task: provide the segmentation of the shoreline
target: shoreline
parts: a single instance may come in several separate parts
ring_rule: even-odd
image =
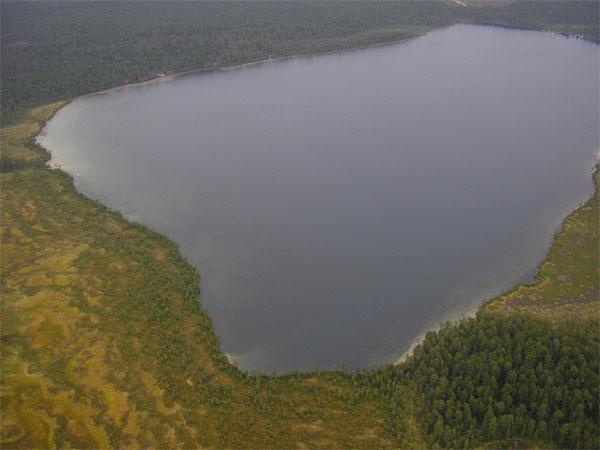
[[[400,364],[412,356],[413,352],[423,341],[427,333],[431,331],[436,332],[444,323],[453,322],[476,317],[478,314],[486,312],[488,307],[501,301],[520,289],[534,287],[540,283],[543,279],[540,274],[544,264],[547,260],[550,252],[560,234],[563,230],[567,220],[587,203],[595,197],[595,186],[594,177],[596,172],[600,172],[600,149],[595,158],[588,176],[592,184],[592,191],[590,195],[576,205],[560,215],[559,223],[550,237],[548,244],[545,248],[543,257],[517,281],[513,285],[497,294],[487,297],[478,297],[478,300],[473,300],[473,306],[467,309],[467,311],[458,318],[439,320],[435,326],[429,327],[411,342],[408,349],[404,352],[391,364],[396,365]],[[527,275],[530,281],[522,281]]]
[[[120,85],[76,96],[54,101],[46,104],[64,102],[44,123],[39,132],[35,135],[34,140],[44,131],[45,126],[58,112],[71,103],[77,100],[88,97],[107,94],[111,92],[133,87],[137,87],[157,82],[175,79],[182,76],[199,73],[234,70],[262,64],[284,61],[289,59],[304,58],[337,54],[408,42],[424,36],[434,31],[458,25],[466,25],[502,28],[504,29],[550,33],[569,38],[575,38],[600,46],[600,39],[596,39],[589,36],[563,32],[547,29],[539,29],[497,24],[485,22],[474,22],[464,21],[432,28],[424,26],[425,32],[416,36],[353,47],[318,52],[302,53],[259,59],[237,64],[207,67],[172,73],[162,73],[144,80]],[[33,106],[28,109],[37,108]]]
[[[137,87],[157,82],[175,79],[182,76],[199,73],[235,70],[256,65],[278,62],[284,61],[290,59],[314,57],[357,51],[371,48],[408,42],[417,39],[426,35],[433,31],[453,26],[459,23],[432,28],[422,27],[427,30],[425,33],[406,38],[353,47],[318,52],[302,53],[259,59],[246,62],[220,66],[206,67],[179,72],[160,74],[144,80],[136,82],[128,83],[62,100],[57,100],[66,102],[54,114],[58,113],[59,111],[70,103],[77,100],[88,97],[107,94],[111,92],[133,87]]]
[[[71,103],[82,98],[104,94],[131,87],[136,87],[165,80],[171,80],[184,75],[205,72],[235,70],[255,65],[282,61],[294,58],[302,58],[355,51],[387,45],[398,44],[416,39],[438,29],[442,29],[447,27],[431,28],[425,33],[418,36],[397,40],[344,49],[312,53],[291,55],[264,59],[228,66],[204,68],[160,76],[134,83],[126,84],[64,100],[52,103],[63,103],[42,124],[32,140],[49,156],[46,162],[47,168],[60,170],[72,178],[72,175],[55,163],[52,165],[52,152],[39,143],[38,139],[45,129],[47,124],[60,111]],[[468,309],[467,313],[463,314],[458,318],[443,320],[439,320],[435,326],[429,327],[411,342],[407,351],[403,352],[401,356],[384,363],[380,366],[400,364],[411,356],[416,348],[420,345],[428,332],[438,330],[443,322],[453,322],[472,317],[484,311],[485,307],[524,286],[534,286],[540,281],[538,277],[540,270],[565,223],[568,218],[594,196],[593,189],[592,194],[572,208],[564,215],[560,216],[559,225],[552,235],[545,249],[544,255],[535,266],[527,272],[534,275],[531,283],[518,281],[511,287],[492,297],[483,297],[473,303],[478,305]],[[550,30],[540,30],[524,28],[506,27],[491,24],[469,23],[458,23],[448,26],[461,25],[486,26],[541,32],[548,32],[564,36],[566,34]],[[599,170],[600,156],[599,151],[592,166],[592,186],[594,170]],[[226,352],[221,351],[231,365],[237,367],[237,365]],[[123,216],[124,220],[138,224],[135,220]],[[170,237],[166,236],[175,246],[180,247]],[[162,233],[149,227],[153,232]],[[331,370],[321,370],[318,372],[328,372]],[[187,259],[186,262],[195,268]],[[84,195],[75,188],[79,194]]]
[[[301,53],[259,59],[246,62],[219,66],[205,67],[172,73],[164,73],[139,81],[120,85],[109,88],[96,91],[48,103],[64,102],[66,103],[56,110],[53,116],[70,103],[79,99],[91,96],[106,94],[115,91],[131,87],[136,87],[164,80],[168,80],[191,74],[206,72],[233,70],[260,64],[283,61],[290,59],[319,56],[356,51],[383,46],[404,43],[420,38],[434,31],[458,25],[466,25],[492,27],[514,30],[541,32],[547,32],[570,38],[575,38],[598,45],[600,45],[600,40],[589,36],[564,32],[548,29],[540,29],[482,22],[457,21],[451,24],[434,27],[423,26],[423,29],[428,29],[423,33],[415,36],[399,39],[352,47],[317,52]]]
[[[511,25],[505,24],[497,24],[492,22],[480,21],[466,21],[464,22],[457,22],[457,24],[462,24],[484,26],[500,28],[511,30],[531,31],[540,32],[546,32],[556,34],[565,37],[569,38],[573,38],[594,44],[600,45],[600,38],[596,38],[583,34],[574,33],[570,32],[561,32],[561,31],[543,28],[529,28],[522,26]]]

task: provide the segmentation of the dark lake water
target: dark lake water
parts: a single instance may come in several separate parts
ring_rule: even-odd
[[[599,46],[549,33],[458,25],[407,42],[348,52],[283,60],[228,70],[185,75],[78,99],[60,111],[49,123],[38,140],[52,152],[53,160],[73,175],[80,191],[173,238],[202,275],[201,299],[215,323],[224,350],[243,368],[265,370],[338,366],[365,367],[395,360],[426,330],[474,311],[482,300],[512,286],[539,263],[563,217],[592,193],[591,171],[599,149]]]

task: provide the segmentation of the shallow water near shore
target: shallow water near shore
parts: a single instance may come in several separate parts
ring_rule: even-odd
[[[224,351],[244,369],[271,371],[323,367],[369,367],[398,359],[422,333],[444,320],[459,318],[476,310],[480,302],[511,287],[540,263],[562,218],[592,193],[591,169],[598,153],[599,45],[554,34],[458,24],[410,41],[335,54],[287,59],[222,71],[193,73],[77,99],[57,113],[37,140],[52,152],[52,161],[74,176],[78,190],[171,237],[202,274],[201,301],[213,319]]]

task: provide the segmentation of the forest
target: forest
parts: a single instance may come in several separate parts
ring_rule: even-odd
[[[522,447],[532,442],[553,443],[559,448],[597,448],[599,442],[600,354],[600,339],[597,322],[591,321],[583,325],[570,323],[550,328],[547,323],[529,315],[510,316],[493,314],[481,314],[476,318],[465,319],[457,324],[446,324],[437,332],[429,332],[423,343],[404,364],[388,367],[365,377],[362,381],[374,386],[387,396],[393,398],[401,383],[410,383],[417,394],[416,411],[431,446],[439,445],[446,448],[475,448],[486,444],[499,447]]]
[[[435,28],[459,22],[480,23],[523,28],[546,29],[598,39],[598,9],[595,1],[522,1],[488,5],[477,3],[464,7],[449,1],[419,0],[415,1],[247,2],[139,2],[5,1],[1,2],[2,52],[1,78],[2,106],[2,123],[8,123],[27,107],[153,78],[159,75],[208,68],[220,67],[274,57],[336,50],[415,37]]]
[[[0,262],[1,353],[0,448],[527,448],[600,448],[600,420],[599,222],[600,174],[595,170],[595,196],[567,217],[533,283],[519,286],[484,305],[477,316],[433,330],[404,362],[366,371],[320,371],[274,375],[244,372],[227,361],[199,296],[200,276],[167,238],[76,192],[71,176],[46,164],[50,156],[33,141],[47,120],[72,97],[167,73],[222,66],[275,56],[333,50],[417,36],[439,26],[468,22],[548,30],[598,39],[598,1],[468,3],[467,7],[445,2],[204,2],[1,2],[2,141],[0,147],[0,234],[3,253]]]

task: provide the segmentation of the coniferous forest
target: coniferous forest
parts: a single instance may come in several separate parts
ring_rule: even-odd
[[[27,107],[156,77],[160,74],[231,65],[273,57],[337,50],[415,37],[434,28],[460,22],[492,24],[513,27],[554,30],[598,39],[598,9],[595,1],[567,1],[561,2],[529,1],[492,3],[478,2],[464,7],[448,1],[418,0],[408,1],[356,2],[352,1],[310,2],[122,2],[118,1],[98,2],[34,2],[3,1],[1,6],[2,44],[2,117],[5,122]]]
[[[527,315],[517,316],[483,314],[475,319],[466,319],[457,324],[446,324],[437,332],[428,333],[423,343],[409,360],[398,366],[391,366],[367,377],[387,396],[393,397],[400,383],[410,380],[419,400],[415,407],[431,446],[454,448],[472,448],[496,442],[498,446],[524,447],[529,442],[553,442],[559,448],[597,448],[599,434],[600,340],[596,323],[564,324],[558,327],[549,327],[546,322]]]

